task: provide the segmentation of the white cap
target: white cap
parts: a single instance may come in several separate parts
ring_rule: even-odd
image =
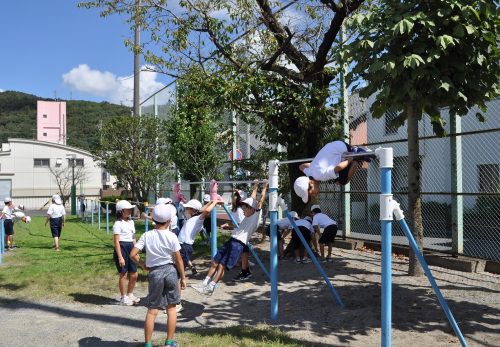
[[[291,217],[295,219],[298,219],[299,218],[298,213],[294,211],[291,211],[289,212]]]
[[[310,209],[311,212],[316,209],[321,209],[320,206],[320,205],[315,204],[317,205],[312,205]]]
[[[10,197],[6,197],[4,200],[5,204],[7,204],[13,201],[12,200]]]
[[[31,221],[31,217],[30,216],[26,216],[24,221],[25,221],[26,224],[29,224]]]
[[[193,200],[190,200],[186,203],[183,204],[184,208],[192,208],[198,211],[202,208],[202,206],[201,202],[196,199],[191,199]]]
[[[209,202],[211,201],[211,197],[210,194],[205,194],[203,198],[204,203],[205,202]]]
[[[52,198],[55,204],[61,205],[62,203],[61,197],[58,195],[53,195],[53,197]]]
[[[247,199],[247,193],[242,190],[237,190],[238,195],[240,196],[241,200],[243,200]]]
[[[170,204],[172,203],[172,199],[163,197],[161,197],[156,200],[156,205],[165,204]]]
[[[169,209],[169,205],[163,204],[160,204],[153,209],[152,215],[152,219],[158,223],[164,223],[172,219],[172,211],[170,207]],[[170,205],[172,208],[173,206]]]
[[[306,176],[301,176],[296,179],[294,183],[294,190],[297,195],[301,198],[304,203],[308,203],[309,196],[308,192],[310,179]]]
[[[124,200],[121,200],[116,203],[116,210],[117,212],[121,211],[125,209],[131,209],[135,208],[135,205],[130,204],[128,201]]]
[[[242,201],[242,203],[247,205],[253,208],[253,209],[257,209],[258,208],[257,201],[254,199],[250,197],[251,198],[248,198]]]

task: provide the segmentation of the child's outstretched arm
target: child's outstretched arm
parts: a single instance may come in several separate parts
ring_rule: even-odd
[[[299,166],[299,168],[304,174],[304,170],[309,167],[310,167],[310,163],[311,165],[310,161],[309,163],[304,163]]]
[[[256,199],[257,195],[257,193],[259,185],[258,181],[255,181],[254,184],[252,193],[250,197],[253,199]]]
[[[207,218],[207,217],[213,209],[217,204],[221,204],[225,203],[222,201],[215,200],[211,201],[202,207],[201,212],[200,218],[203,219]]]
[[[261,209],[266,197],[266,193],[269,185],[270,184],[266,183],[263,188],[261,192],[261,196],[258,203],[258,209]]]

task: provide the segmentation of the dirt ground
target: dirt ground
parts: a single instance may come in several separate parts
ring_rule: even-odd
[[[262,324],[278,326],[292,337],[304,342],[304,346],[380,346],[380,252],[352,251],[334,249],[335,262],[322,264],[346,306],[341,310],[313,264],[296,264],[292,261],[279,261],[279,321],[270,323],[270,288],[265,276],[257,266],[253,268],[253,277],[245,282],[232,281],[238,270],[227,273],[225,280],[211,297],[202,296],[189,287],[183,292],[184,310],[178,319],[178,332],[235,325],[256,326]],[[143,336],[142,328],[146,309],[142,307],[119,307],[113,299],[96,293],[91,295],[73,293],[75,303],[37,302],[0,298],[0,346],[142,346]],[[393,346],[460,346],[426,277],[414,278],[406,276],[407,258],[393,257]],[[431,266],[434,275],[466,339],[469,346],[500,346],[500,276],[487,273],[464,273]],[[195,261],[201,273],[188,279],[188,285],[203,279],[209,263],[208,258]],[[267,242],[254,247],[267,265],[269,256]],[[155,337],[164,336],[164,315],[157,319]],[[136,290],[136,295],[146,295],[147,283],[141,283]]]

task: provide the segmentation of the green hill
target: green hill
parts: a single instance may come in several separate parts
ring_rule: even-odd
[[[104,121],[112,117],[130,115],[130,108],[105,102],[96,102],[72,100],[57,100],[67,102],[67,144],[76,147],[87,150],[92,150],[99,143],[99,129],[101,120]],[[0,92],[0,143],[6,142],[8,138],[27,138],[31,139],[36,138],[36,106],[37,100],[53,101],[53,99],[47,99],[38,97],[34,95],[13,91]]]

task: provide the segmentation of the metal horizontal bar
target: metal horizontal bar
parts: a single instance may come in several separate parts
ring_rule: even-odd
[[[261,180],[256,180],[258,181],[252,180],[247,180],[245,181],[217,181],[218,184],[244,184],[263,183],[267,181]],[[190,184],[188,185],[197,184],[210,184],[210,181],[204,181],[200,182],[181,182],[184,184]]]
[[[303,159],[298,159],[290,160],[278,161],[278,165],[287,164],[296,163],[300,163],[312,161],[315,158],[307,158]]]

